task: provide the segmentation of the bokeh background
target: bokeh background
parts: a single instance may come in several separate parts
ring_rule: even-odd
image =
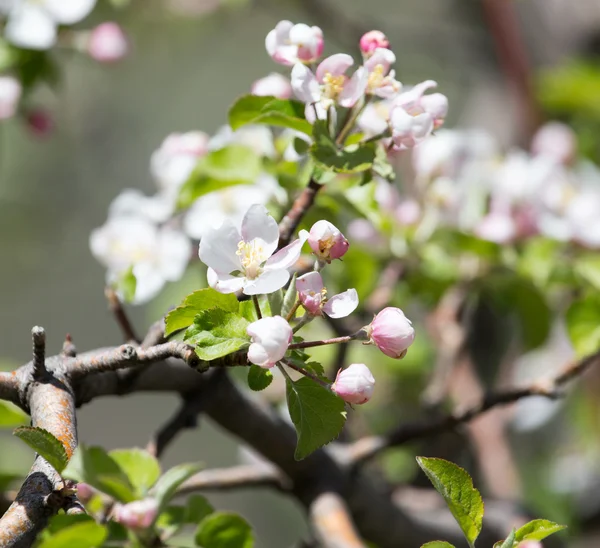
[[[479,127],[492,131],[505,147],[526,142],[534,113],[524,108],[522,90],[518,90],[518,69],[532,80],[531,93],[542,116],[569,120],[581,134],[583,152],[596,159],[600,150],[600,0],[514,0],[507,16],[514,16],[523,46],[523,66],[514,68],[503,63],[502,44],[493,35],[504,10],[489,11],[493,0],[133,0],[123,7],[103,0],[86,22],[117,20],[127,32],[133,48],[126,60],[115,66],[102,66],[70,50],[58,51],[62,77],[54,89],[38,89],[32,99],[51,112],[54,130],[43,138],[32,133],[19,118],[5,122],[0,126],[0,361],[7,369],[22,364],[30,355],[30,327],[43,325],[52,354],[59,350],[67,332],[80,350],[114,344],[121,339],[119,331],[104,301],[104,269],[90,256],[89,232],[104,223],[109,203],[123,188],[137,188],[152,194],[155,186],[149,175],[149,157],[166,135],[174,131],[201,130],[212,133],[225,123],[227,110],[236,97],[248,91],[252,82],[276,69],[264,50],[264,36],[282,18],[320,25],[325,33],[326,53],[356,52],[361,32],[375,28],[386,32],[397,56],[398,79],[409,84],[433,77],[449,98],[451,107],[446,127]],[[96,400],[78,413],[80,440],[109,448],[145,445],[156,427],[178,406],[177,397],[151,394]],[[574,525],[579,530],[580,546],[598,546],[600,537],[592,537],[600,526],[593,514],[598,510],[598,496],[583,499],[583,511],[571,498],[556,488],[553,498],[545,499],[527,482],[527,472],[539,464],[535,447],[547,447],[553,426],[513,438],[525,499],[539,515]],[[302,536],[305,525],[300,507],[290,500],[263,490],[210,497],[218,507],[235,509],[245,515],[256,528],[261,548],[290,546]],[[209,465],[222,466],[239,461],[239,446],[204,420],[199,429],[185,431],[166,452],[164,465],[200,459]],[[197,281],[192,273],[185,283],[168,288],[148,306],[132,309],[131,315],[140,333],[170,306],[175,305]],[[398,385],[414,398],[430,365],[418,362],[428,351],[418,352],[394,371]],[[0,433],[0,467],[25,474],[31,460],[29,450]],[[589,434],[591,450],[598,457],[599,413],[577,408],[575,404],[561,419]],[[577,456],[565,461],[565,477],[582,482],[580,495],[598,484],[600,467],[584,474]],[[390,459],[389,473],[401,479],[415,476],[409,452]]]

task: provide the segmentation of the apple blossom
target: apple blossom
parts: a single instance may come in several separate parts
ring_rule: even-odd
[[[571,162],[576,155],[577,147],[577,139],[575,134],[569,126],[558,122],[550,122],[545,124],[537,131],[532,140],[531,146],[531,150],[534,155],[543,155],[552,159],[561,164],[567,164]]]
[[[415,332],[409,319],[408,320],[401,309],[393,307],[387,307],[378,313],[370,325],[365,328],[371,343],[376,345],[386,355],[393,358],[402,358],[406,355],[408,347],[414,342]]]
[[[374,51],[379,48],[389,48],[389,40],[383,32],[377,30],[373,30],[364,34],[361,38],[359,43],[360,47],[362,53],[367,56],[373,54]]]
[[[245,146],[251,149],[258,155],[270,158],[276,156],[276,150],[273,141],[273,136],[272,131],[268,127],[260,125],[247,125],[233,131],[230,126],[225,125],[220,128],[208,142],[208,146],[209,150],[217,150],[231,144],[237,144]]]
[[[395,71],[391,69],[391,65],[395,63],[396,59],[395,55],[391,50],[383,48],[378,48],[373,53],[371,57],[365,61],[364,66],[369,74],[365,93],[387,99],[393,98],[401,89],[401,84],[395,78]]]
[[[505,244],[514,240],[517,235],[517,226],[515,220],[509,215],[505,213],[492,211],[483,218],[475,228],[475,233],[479,238],[500,244]]]
[[[359,128],[368,136],[375,136],[384,132],[388,129],[391,109],[393,101],[388,99],[375,102],[371,102],[367,104],[358,119],[357,123]]]
[[[96,0],[11,0],[0,3],[0,12],[5,13],[8,17],[4,31],[6,39],[11,43],[19,47],[36,50],[46,50],[50,48],[56,43],[58,26],[63,25],[71,25],[84,19],[92,10],[96,4]]]
[[[248,350],[248,360],[254,364],[264,368],[271,368],[279,361],[283,358],[293,337],[293,332],[288,322],[282,316],[274,316],[260,319],[250,324],[247,328],[247,333],[251,337],[252,343]]]
[[[136,529],[145,529],[150,527],[157,517],[159,508],[158,502],[153,497],[141,500],[134,501],[124,505],[119,503],[116,504],[113,510],[113,514],[116,521],[129,528]]]
[[[422,214],[421,206],[416,200],[408,198],[409,199],[402,200],[395,210],[395,218],[401,225],[408,226],[417,224],[421,218]]]
[[[20,82],[15,78],[11,76],[0,76],[0,120],[9,119],[15,115],[22,93],[22,87]]]
[[[122,29],[117,23],[111,22],[106,22],[97,26],[90,32],[87,45],[88,54],[97,61],[103,63],[111,63],[116,62],[122,59],[128,54],[129,46],[127,38]]]
[[[349,79],[344,73],[355,63],[352,57],[346,54],[335,54],[323,60],[318,66],[314,74],[307,66],[300,63],[295,64],[291,73],[291,86],[297,98],[309,105],[316,105],[319,118],[323,117],[329,107],[338,104],[343,107],[352,108],[364,94],[368,83],[368,70],[360,66]]]
[[[369,401],[373,393],[375,383],[375,379],[367,366],[361,363],[350,364],[346,369],[340,369],[337,374],[335,381],[331,386],[331,390],[345,401],[351,404],[363,404]]]
[[[294,24],[286,19],[278,23],[275,28],[267,34],[265,42],[266,49],[271,58],[277,63],[290,66],[298,62],[305,63],[311,63],[317,60],[321,55],[324,47],[323,34],[320,28],[315,26],[311,27],[305,24]]]
[[[352,313],[358,306],[358,296],[355,289],[349,289],[342,293],[335,295],[330,298],[326,298],[327,292],[321,276],[318,272],[311,272],[297,278],[296,283],[296,288],[298,292],[298,297],[303,306],[310,315],[317,316],[323,313],[332,318],[340,318],[345,317]]]
[[[543,546],[541,542],[534,540],[529,540],[521,542],[517,545],[517,548],[543,548]]]
[[[293,93],[289,79],[277,73],[272,73],[256,81],[252,84],[251,93],[258,96],[272,96],[281,99],[289,99]]]
[[[283,287],[290,277],[288,269],[296,263],[300,256],[302,246],[308,236],[301,233],[301,237],[274,254],[278,246],[279,232],[277,223],[268,213],[264,206],[255,204],[248,210],[243,219],[240,232],[228,218],[219,228],[212,228],[205,234],[200,243],[199,252],[200,259],[208,266],[208,280],[211,287],[223,293],[232,293],[241,289],[247,295],[251,295],[271,293]]]
[[[329,263],[333,260],[341,258],[348,251],[349,245],[348,241],[340,231],[331,223],[324,220],[319,220],[311,228],[307,238],[310,246],[315,255],[320,259]]]
[[[165,192],[160,192],[152,196],[147,196],[137,189],[125,189],[112,201],[109,207],[109,217],[116,217],[139,216],[156,223],[161,223],[167,221],[173,213],[175,204],[173,199]]]

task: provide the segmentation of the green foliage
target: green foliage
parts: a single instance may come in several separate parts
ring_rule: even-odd
[[[123,449],[110,451],[109,455],[119,466],[123,471],[129,480],[135,491],[136,497],[140,499],[145,497],[150,488],[154,485],[160,476],[161,471],[160,466],[156,458],[146,451],[137,447],[132,449]]]
[[[496,543],[495,543],[493,548],[512,548],[515,542],[515,530],[513,529],[510,534],[504,541],[500,541]]]
[[[494,544],[494,548],[517,548],[520,543],[524,541],[540,541],[555,533],[565,529],[566,527],[544,519],[537,519],[529,522],[517,530],[513,530],[509,536],[504,541],[500,541]]]
[[[326,388],[308,378],[304,377],[294,382],[287,380],[286,394],[289,413],[297,432],[298,439],[295,454],[296,460],[301,460],[319,448],[337,438],[343,427],[346,419],[345,406],[343,400]]]
[[[299,101],[278,99],[268,96],[264,97],[251,95],[245,95],[236,101],[229,111],[229,125],[235,130],[247,124],[264,124],[292,129],[310,135],[312,130],[311,124],[306,121],[304,113],[305,105]]]
[[[45,459],[60,473],[64,470],[69,461],[64,445],[52,434],[46,430],[38,427],[32,427],[24,426],[16,429],[13,434],[32,448],[39,455]]]
[[[190,523],[197,524],[210,514],[214,512],[214,508],[204,496],[198,495],[193,495],[188,498],[186,506],[185,522]]]
[[[99,447],[90,447],[80,444],[63,473],[64,477],[80,482],[84,482],[99,490],[124,503],[136,500],[136,492],[127,475],[114,458],[109,455],[105,450]]]
[[[48,528],[43,532],[36,548],[93,548],[101,546],[104,542],[108,535],[108,531],[106,527],[97,523],[90,517],[86,515],[66,516],[68,515],[57,515],[52,518]]]
[[[547,238],[537,237],[529,240],[523,244],[517,267],[520,274],[527,277],[539,286],[544,287],[549,280],[556,265],[559,244],[555,241]]]
[[[270,293],[267,296],[267,300],[269,304],[272,315],[281,315],[281,311],[283,303],[283,293],[281,289]]]
[[[223,294],[211,288],[205,288],[194,292],[186,297],[181,305],[168,313],[165,319],[165,335],[168,336],[176,331],[189,327],[193,323],[195,316],[204,311],[217,308],[231,312],[237,312],[239,307],[238,301],[234,294]]]
[[[241,184],[253,184],[260,173],[262,166],[261,158],[250,148],[242,145],[232,144],[220,149],[210,152],[201,158],[190,176],[181,189],[178,198],[178,207],[183,208],[188,207],[198,198],[213,191]]]
[[[133,266],[132,266],[120,275],[115,284],[116,290],[120,292],[126,302],[132,302],[135,296],[137,285],[137,280],[133,271]]]
[[[587,298],[573,302],[567,311],[566,316],[567,330],[572,343],[578,356],[582,357],[593,353],[600,349],[600,297],[594,296],[589,296]]]
[[[12,403],[0,400],[0,428],[10,428],[26,424],[29,420],[28,415]]]
[[[575,272],[588,283],[592,285],[595,290],[600,290],[600,256],[595,253],[587,253],[576,258],[574,264]]]
[[[451,544],[445,541],[431,541],[421,546],[421,548],[456,548]]]
[[[164,509],[174,495],[178,487],[185,481],[201,469],[204,465],[197,463],[179,464],[168,470],[157,482],[152,491],[154,496],[158,503],[160,509]]]
[[[441,494],[468,541],[470,546],[473,546],[476,539],[481,531],[484,508],[482,498],[478,490],[474,488],[471,477],[466,471],[453,463],[442,459],[434,458],[417,457],[417,462],[430,480],[437,491]]]
[[[249,524],[240,516],[236,514],[225,512],[217,512],[208,516],[201,521],[196,532],[195,539],[196,544],[204,548],[254,548],[254,540],[252,530]]]
[[[228,312],[221,309],[213,309],[201,312],[194,318],[194,324],[187,329],[184,340],[191,344],[195,345],[196,354],[203,360],[212,360],[230,354],[247,346],[250,340],[246,332],[249,321],[236,313]]]
[[[326,170],[331,170],[337,173],[356,173],[365,171],[371,168],[375,159],[375,146],[373,143],[359,144],[355,144],[344,147],[338,146],[330,134],[327,126],[327,121],[316,121],[313,127],[313,135],[314,143],[310,148],[311,157]]]
[[[273,380],[273,376],[270,370],[258,366],[253,364],[248,370],[248,385],[252,391],[259,391],[263,390],[269,386]]]
[[[297,273],[294,273],[288,286],[285,292],[281,309],[281,315],[285,318],[289,314],[293,307],[296,302],[297,297],[296,282],[297,277]]]

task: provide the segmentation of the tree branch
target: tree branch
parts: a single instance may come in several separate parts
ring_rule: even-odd
[[[295,200],[290,209],[279,224],[279,248],[286,246],[290,241],[293,234],[299,225],[304,216],[308,210],[314,203],[317,194],[323,185],[311,179],[307,186]]]
[[[105,293],[110,309],[114,316],[118,324],[123,335],[124,341],[125,343],[134,342],[139,343],[140,341],[128,317],[116,292],[110,287],[105,287]]]
[[[324,493],[316,498],[309,508],[309,516],[311,524],[317,538],[322,546],[329,548],[366,548],[365,544],[359,537],[352,520],[347,507],[343,499],[337,493]]]
[[[0,372],[0,400],[5,400],[17,403],[19,399],[18,388],[19,385],[18,380],[14,372]]]

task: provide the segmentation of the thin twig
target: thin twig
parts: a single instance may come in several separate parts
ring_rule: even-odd
[[[255,308],[256,313],[259,320],[262,319],[262,313],[260,308],[260,304],[259,304],[257,295],[253,295],[252,298],[253,303]]]
[[[311,379],[329,390],[330,385],[309,371],[304,368],[297,366],[291,362],[285,359],[281,360],[285,365],[307,377]]]
[[[346,343],[350,342],[358,337],[358,333],[354,333],[356,334],[326,339],[314,341],[305,341],[297,343],[290,344],[288,349],[300,349],[333,344],[337,344]]]
[[[124,338],[124,342],[140,342],[140,340],[136,334],[117,294],[111,287],[105,287],[105,295],[109,303],[109,307],[115,318],[120,328]]]
[[[296,199],[288,212],[284,217],[279,224],[279,248],[286,246],[290,241],[292,236],[308,210],[314,203],[317,194],[323,185],[311,179],[306,187]]]
[[[32,328],[33,350],[33,361],[34,375],[36,378],[40,378],[46,373],[45,362],[45,348],[46,338],[44,328],[37,326]]]

